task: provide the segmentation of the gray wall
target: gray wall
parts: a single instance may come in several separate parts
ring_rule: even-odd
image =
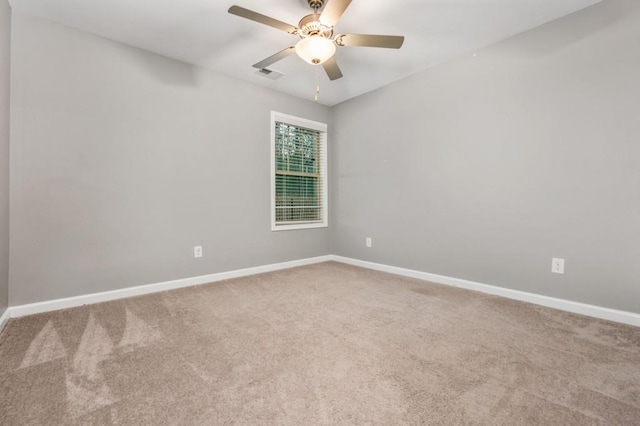
[[[270,232],[269,126],[271,109],[329,123],[331,110],[306,100],[298,99],[64,27],[14,14],[12,52],[12,126],[11,179],[12,244],[10,305],[16,305],[322,255],[330,254],[330,233],[328,228],[304,231]],[[193,259],[193,245],[204,245],[204,258]]]
[[[10,116],[10,99],[9,95],[10,85],[10,55],[11,33],[11,10],[6,0],[0,0],[0,316],[4,313],[8,304],[9,256],[9,156],[10,134],[9,130]]]
[[[466,57],[432,69],[382,89],[344,103],[334,108],[333,250],[335,254],[628,311],[640,312],[640,31],[640,1],[609,0],[595,6]],[[566,275],[550,273],[551,257],[566,258]],[[373,237],[373,248],[365,249],[365,236]]]
[[[640,34],[637,30],[640,8],[633,0],[610,0],[515,38],[337,106],[332,110],[73,30],[22,16],[13,16],[12,72],[11,229],[12,246],[10,304],[16,305],[331,253],[640,313],[640,265],[640,155],[637,113],[640,109]],[[328,229],[272,233],[269,229],[268,113],[272,109],[330,123],[331,233]],[[555,276],[549,272],[551,256],[567,259],[567,274]],[[6,226],[7,191],[0,192],[0,226]],[[202,243],[206,257],[193,260],[192,247]],[[7,117],[5,96],[0,107],[0,124]],[[0,87],[6,88],[7,70],[0,68]],[[363,247],[366,235],[374,238],[373,249]],[[5,188],[7,165],[4,159],[0,175]],[[8,48],[8,37],[0,39],[2,55]],[[6,288],[0,288],[0,301],[5,307]],[[6,268],[7,254],[0,256],[0,269]],[[0,241],[0,249],[8,253],[7,241]],[[0,8],[4,22],[9,9]],[[248,172],[234,174],[240,165]]]

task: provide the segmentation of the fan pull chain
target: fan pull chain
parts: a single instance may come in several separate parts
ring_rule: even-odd
[[[316,68],[316,83],[317,81],[316,87],[314,99],[314,102],[318,103],[318,99],[320,91],[319,75],[319,71],[317,66]]]

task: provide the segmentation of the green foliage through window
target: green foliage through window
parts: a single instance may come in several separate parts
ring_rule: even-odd
[[[276,223],[307,222],[322,220],[320,165],[320,131],[309,129],[280,122],[275,122],[275,171]]]

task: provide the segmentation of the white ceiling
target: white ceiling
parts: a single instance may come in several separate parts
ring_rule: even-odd
[[[601,0],[354,0],[336,26],[336,33],[353,33],[405,35],[405,42],[401,50],[357,47],[339,47],[336,57],[344,76],[341,80],[329,81],[321,67],[309,65],[295,54],[269,67],[285,74],[280,80],[273,81],[256,74],[251,65],[295,43],[299,38],[279,30],[228,14],[227,10],[233,3],[296,26],[301,17],[311,12],[305,0],[13,0],[9,0],[14,12],[29,14],[252,82],[299,97],[312,99],[319,78],[321,90],[319,103],[333,105],[388,84],[427,68],[533,28],[596,3]]]

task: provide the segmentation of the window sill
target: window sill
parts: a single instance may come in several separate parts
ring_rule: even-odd
[[[272,225],[271,230],[274,231],[300,230],[307,229],[324,228],[328,227],[328,223],[324,222],[311,222],[309,223],[290,224]]]

